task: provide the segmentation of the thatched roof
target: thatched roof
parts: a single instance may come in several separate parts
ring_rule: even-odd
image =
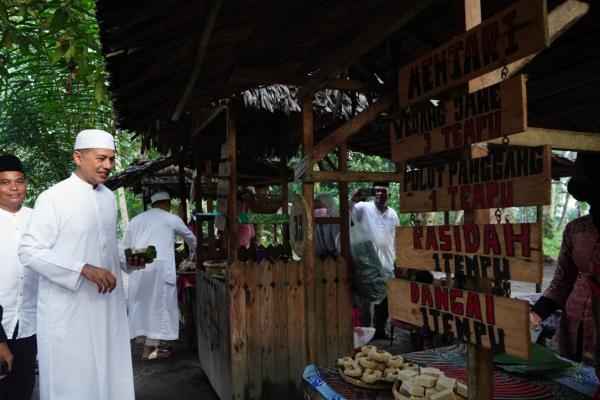
[[[324,80],[331,89],[342,84],[344,91],[319,91],[315,103],[317,139],[332,131],[379,95],[396,92],[398,68],[446,42],[464,30],[462,2],[451,0],[353,0],[316,2],[304,0],[285,2],[214,0],[203,2],[181,0],[141,1],[98,0],[97,5],[103,48],[110,74],[110,85],[120,127],[141,134],[146,144],[174,154],[194,146],[201,146],[200,152],[215,155],[224,141],[224,118],[217,118],[194,139],[189,137],[195,126],[213,117],[221,99],[228,98],[239,110],[239,144],[248,160],[280,149],[281,129],[287,129],[288,156],[296,151],[301,135],[293,126],[298,120],[297,89],[321,76],[339,80]],[[597,111],[600,86],[600,48],[595,42],[600,35],[600,10],[597,2],[591,2],[591,10],[520,71],[528,74],[528,116],[530,125],[545,128],[600,132],[600,115]],[[360,150],[389,157],[388,119],[384,115],[351,139],[349,145]],[[482,16],[484,20],[515,1],[481,0]],[[550,13],[568,2],[564,0],[546,0]]]

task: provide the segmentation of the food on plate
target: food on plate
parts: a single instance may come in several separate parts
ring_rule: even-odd
[[[450,378],[444,375],[443,375],[438,378],[436,385],[436,390],[441,391],[448,389],[450,389],[454,390],[457,381],[453,378]]]
[[[419,372],[419,365],[412,363],[404,363],[403,367],[404,369],[413,370]]]
[[[469,397],[468,396],[468,387],[464,384],[460,382],[457,382],[456,389],[456,393],[465,398]]]
[[[377,347],[373,345],[366,345],[361,347],[361,352],[368,355],[373,351],[377,351]]]
[[[360,378],[363,374],[363,370],[362,369],[358,364],[354,363],[353,363],[348,366],[345,366],[343,372],[345,375],[356,378]]]
[[[421,386],[425,388],[432,388],[436,386],[436,381],[437,383],[438,378],[434,376],[421,374],[414,377],[414,383]]]
[[[376,369],[378,363],[370,358],[370,356],[368,357],[363,357],[358,360],[359,363],[362,367],[370,369]]]
[[[446,389],[446,390],[433,394],[430,396],[430,400],[455,400],[456,398],[453,391],[450,389]]]
[[[367,368],[364,372],[361,378],[364,382],[370,383],[374,383],[379,380],[382,376],[382,371],[378,370],[374,370],[369,368]]]
[[[416,384],[411,381],[406,380],[408,381],[403,381],[401,387],[401,391],[405,391],[408,395],[412,396],[416,396],[423,397],[425,393],[425,389],[423,387]]]
[[[408,369],[404,369],[398,372],[398,380],[405,381],[411,381],[415,376],[419,375],[417,371],[412,370]]]
[[[393,367],[391,368],[386,368],[383,373],[383,379],[389,382],[394,382],[398,380],[398,373],[400,372],[399,368],[395,368]]]
[[[393,356],[388,352],[384,350],[375,350],[377,351],[373,351],[369,354],[370,358],[378,362],[385,363]]]
[[[420,369],[420,373],[423,374],[432,376],[437,377],[438,377],[444,374],[443,373],[440,369],[432,367],[424,367]]]
[[[127,259],[131,258],[136,257],[143,259],[150,262],[156,258],[157,254],[155,246],[150,245],[143,248],[128,248],[123,251]]]
[[[403,366],[404,362],[404,358],[400,355],[392,355],[389,359],[386,364],[388,367],[392,367],[399,368]]]
[[[338,366],[347,367],[352,366],[355,362],[355,360],[350,357],[342,357],[344,358],[340,358],[337,360],[337,364]]]

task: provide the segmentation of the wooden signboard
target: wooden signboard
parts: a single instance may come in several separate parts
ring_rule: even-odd
[[[498,149],[485,157],[452,161],[448,163],[406,171],[400,179],[400,212],[424,212],[484,209],[529,206],[547,204],[551,203],[551,150],[549,146],[539,147],[510,147],[506,149]]]
[[[546,0],[521,0],[478,25],[400,69],[398,73],[399,91],[399,106],[402,110],[414,103],[427,99],[466,82],[474,78],[541,50],[549,45],[546,4]]]
[[[417,226],[396,228],[396,267],[446,272],[471,277],[484,277],[538,283],[542,283],[542,242],[540,224],[489,224],[485,225],[468,224],[464,225]]]
[[[305,250],[310,234],[312,238],[314,225],[313,220],[313,213],[309,211],[306,201],[303,196],[298,195],[293,202],[289,218],[289,228],[290,244],[295,253],[300,257],[304,257]]]
[[[486,141],[507,135],[524,132],[527,128],[526,95],[526,79],[524,75],[518,75],[512,78],[458,98],[440,102],[436,107],[432,104],[423,109],[413,110],[390,125],[392,161],[400,161],[464,147],[474,143]]]
[[[529,304],[525,301],[441,286],[424,284],[395,279],[388,281],[388,304],[390,316],[418,326],[426,326],[433,331],[449,334],[461,341],[480,345],[496,352],[505,353],[527,359],[531,358],[531,349],[529,323]]]

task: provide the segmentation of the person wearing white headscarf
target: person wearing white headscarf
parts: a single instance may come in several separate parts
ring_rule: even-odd
[[[104,185],[114,164],[115,156],[114,138],[107,132],[93,129],[80,132],[76,138],[73,156],[76,167],[71,176],[46,190],[37,199],[30,222],[20,241],[19,256],[23,265],[39,274],[37,329],[40,381],[40,400],[131,400],[135,398],[126,306],[121,270],[127,267],[120,264],[116,234],[117,211],[114,194]]]
[[[336,239],[340,231],[340,227],[339,224],[315,224],[315,247],[317,256],[321,257],[334,256],[340,255],[336,247]],[[329,194],[321,194],[314,198],[314,213],[315,217],[339,217],[339,213],[334,198]]]

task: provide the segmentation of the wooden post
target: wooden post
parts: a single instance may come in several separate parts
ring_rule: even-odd
[[[227,206],[227,238],[228,242],[227,247],[229,264],[237,261],[237,243],[236,239],[237,225],[236,221],[237,217],[237,159],[236,155],[237,139],[235,113],[231,106],[227,108],[227,139],[228,159],[230,163],[229,192]]]
[[[493,399],[493,371],[492,354],[491,350],[472,344],[467,344],[467,362],[468,384],[469,391],[468,400],[485,399]],[[481,14],[481,7],[480,0],[464,0],[464,4],[465,30],[468,30],[481,23],[482,19]],[[465,217],[464,222],[468,224],[470,218],[473,223],[489,224],[489,210],[475,210],[471,212],[465,211]],[[488,278],[471,278],[473,289],[482,293],[491,293],[491,280]],[[469,93],[482,89],[473,81],[469,81]]]
[[[279,146],[281,169],[281,196],[282,214],[289,214],[288,208],[289,196],[288,185],[287,162],[288,161],[286,148],[288,143],[287,134],[287,126],[281,126],[284,124],[280,124],[280,136],[279,138],[280,142]],[[282,241],[285,253],[291,255],[289,243],[290,238],[289,233],[289,229],[282,229]]]
[[[317,363],[317,344],[316,297],[315,266],[315,252],[313,235],[309,235],[304,254],[299,256],[303,257],[305,282],[306,314],[307,350],[307,360],[309,364]],[[313,107],[312,103],[313,95],[306,100],[304,100],[302,106],[303,150],[303,154],[311,154],[313,146]],[[307,203],[307,208],[310,213],[314,208],[314,184],[303,182],[302,189],[303,195]],[[308,170],[312,170],[313,166],[309,159]]]
[[[536,208],[537,219],[537,223],[538,223],[540,227],[540,231],[543,236],[544,222],[544,214],[543,210],[544,206],[540,205]],[[535,284],[535,292],[537,293],[541,293],[542,291],[542,282]],[[544,259],[544,250],[542,246],[542,259],[543,261]],[[542,281],[543,279],[543,265],[542,267]],[[542,245],[543,245],[543,239],[542,241]]]
[[[350,260],[349,221],[349,202],[348,182],[339,182],[339,193],[340,215],[341,219],[340,224],[340,235],[341,255],[349,266]],[[347,144],[344,143],[340,145],[338,155],[340,172],[344,173],[347,172],[348,157]]]

